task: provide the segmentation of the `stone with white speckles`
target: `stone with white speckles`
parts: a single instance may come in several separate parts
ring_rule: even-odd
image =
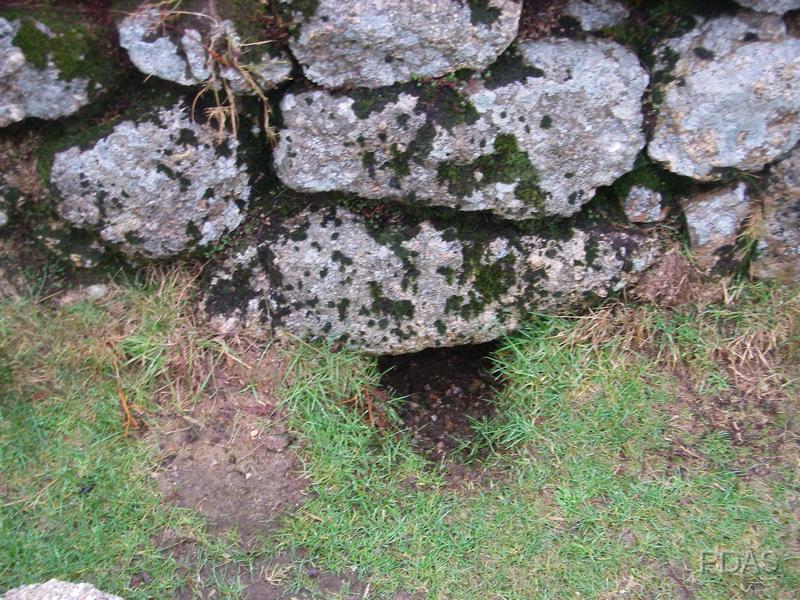
[[[585,31],[597,30],[616,25],[628,18],[629,11],[622,3],[615,0],[570,0],[567,4],[564,13],[576,19]]]
[[[692,254],[698,266],[705,272],[709,272],[729,254],[736,243],[737,236],[751,209],[751,204],[747,199],[745,183],[738,183],[716,190],[699,194],[679,200],[684,213],[688,229]]]
[[[703,23],[682,37],[667,42],[657,53],[664,60],[673,55],[677,60],[671,70],[672,80],[667,84],[648,151],[651,158],[662,163],[671,171],[705,181],[720,179],[725,169],[757,171],[787,152],[800,140],[800,40],[787,34],[782,20],[778,16],[745,13],[732,17],[723,17]],[[668,68],[667,59],[660,66]]]
[[[51,579],[45,583],[22,586],[8,591],[2,596],[0,600],[123,600],[118,596],[105,593],[100,591],[88,583],[72,583]]]
[[[5,19],[0,12],[0,128],[33,117],[43,119],[56,119],[73,114],[85,106],[103,91],[107,81],[97,79],[90,74],[89,59],[70,56],[66,57],[73,72],[65,73],[60,66],[59,52],[70,52],[62,47],[72,43],[58,27],[55,32],[32,16]],[[37,56],[27,56],[18,39],[22,31],[38,45]],[[101,55],[93,55],[90,59],[99,63],[108,61]],[[93,38],[86,30],[83,34],[87,47]],[[86,75],[79,74],[85,69]],[[100,71],[93,70],[94,75]]]
[[[49,179],[57,195],[56,210],[61,219],[75,227],[96,233],[102,241],[132,258],[162,258],[184,253],[214,243],[242,222],[250,194],[249,177],[245,166],[237,160],[238,142],[232,136],[220,141],[209,127],[195,123],[188,115],[186,105],[178,104],[153,110],[153,114],[137,120],[123,120],[88,148],[75,146],[55,154]]]
[[[771,167],[766,188],[762,195],[763,208],[761,234],[758,244],[758,257],[752,264],[752,273],[757,277],[800,282],[800,148],[796,148],[790,155]]]
[[[120,45],[126,49],[132,62],[141,72],[186,86],[202,85],[213,82],[219,86],[217,79],[225,79],[235,92],[246,94],[258,93],[248,80],[248,75],[261,90],[268,89],[289,78],[292,66],[290,58],[284,50],[276,49],[270,40],[256,39],[243,40],[234,22],[215,13],[207,14],[203,3],[185,4],[181,6],[182,14],[171,12],[166,5],[159,6],[146,2],[125,16],[118,24]],[[215,62],[208,49],[216,39],[215,54],[229,62],[231,56],[236,56],[240,68]],[[185,13],[196,12],[207,16],[199,17]]]
[[[781,15],[789,11],[800,9],[800,0],[736,0],[738,4],[756,11],[773,13]]]
[[[624,201],[624,211],[628,220],[633,223],[650,223],[662,221],[666,213],[662,204],[663,198],[661,193],[643,186],[632,186],[629,191]]]
[[[313,13],[303,18],[297,35],[289,40],[290,48],[310,80],[327,87],[380,87],[419,78],[439,77],[460,69],[485,69],[512,43],[517,32],[522,3],[518,0],[489,0],[483,3],[460,0],[426,0],[422,2],[376,2],[372,0],[319,0]]]
[[[466,211],[490,210],[506,218],[519,219],[548,215],[569,216],[578,212],[600,186],[608,185],[633,167],[635,157],[645,143],[640,100],[649,79],[635,55],[618,44],[604,41],[558,40],[520,43],[518,55],[506,55],[483,77],[452,85],[398,85],[379,89],[344,92],[310,91],[287,93],[281,104],[284,125],[274,157],[278,175],[287,186],[306,192],[346,191],[371,199],[398,199],[409,203],[452,207]]]
[[[280,224],[272,224],[210,268],[204,308],[216,327],[228,332],[239,328],[267,329],[313,339],[337,340],[372,353],[404,353],[431,347],[485,342],[515,330],[530,312],[565,312],[590,305],[630,285],[659,256],[660,241],[649,233],[620,227],[576,227],[562,234],[524,234],[511,225],[485,226],[478,230],[447,222],[420,220],[377,225],[350,211],[335,208],[304,211]]]

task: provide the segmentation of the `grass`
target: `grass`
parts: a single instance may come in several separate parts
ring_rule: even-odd
[[[107,299],[60,307],[40,297],[0,303],[0,590],[52,577],[86,581],[127,598],[171,597],[188,584],[220,598],[243,598],[246,582],[238,576],[276,555],[295,557],[280,573],[289,594],[317,585],[305,566],[343,573],[354,570],[377,599],[402,589],[430,598],[557,598],[576,597],[793,598],[800,587],[800,551],[795,513],[800,502],[797,418],[800,333],[799,289],[744,282],[726,288],[727,302],[672,311],[648,306],[609,306],[582,318],[534,316],[525,329],[503,340],[493,360],[508,385],[497,397],[498,417],[478,423],[467,467],[430,463],[414,451],[393,410],[402,399],[390,400],[379,408],[393,427],[376,429],[365,412],[380,376],[373,358],[300,342],[284,348],[289,363],[281,393],[310,485],[309,499],[276,534],[244,552],[235,533],[212,535],[200,514],[164,503],[151,476],[159,468],[148,434],[125,430],[119,390],[139,423],[147,426],[163,413],[191,406],[210,386],[207,368],[235,350],[192,321],[191,279],[175,270],[119,282]],[[188,539],[194,548],[189,560],[171,555],[168,549]],[[480,478],[458,477],[465,467],[476,470]]]
[[[726,431],[708,427],[680,428],[676,400],[680,387],[675,368],[685,367],[685,382],[701,395],[725,389],[747,374],[733,370],[738,362],[719,364],[713,359],[729,353],[762,352],[761,376],[778,377],[780,354],[798,346],[798,308],[796,291],[752,285],[739,289],[731,305],[668,313],[651,308],[608,309],[583,320],[540,316],[523,331],[504,340],[495,364],[509,384],[498,400],[500,418],[477,425],[480,445],[496,450],[486,465],[487,484],[469,491],[453,485],[443,467],[424,463],[412,450],[406,435],[376,434],[357,413],[344,409],[342,403],[375,385],[377,374],[371,360],[306,345],[296,351],[287,399],[294,415],[293,425],[307,443],[305,457],[314,495],[283,533],[286,548],[304,549],[310,558],[336,571],[355,566],[379,591],[412,590],[432,598],[524,598],[605,597],[625,592],[638,597],[680,597],[688,590],[698,598],[792,597],[800,585],[796,540],[792,543],[791,508],[797,501],[796,445],[783,462],[773,455],[775,469],[767,479],[750,478],[745,466],[754,459],[750,448],[734,444]],[[797,384],[781,380],[785,413],[796,411]],[[748,565],[737,570],[731,564],[737,560]]]
[[[164,504],[151,475],[157,467],[153,450],[139,435],[126,435],[119,396],[121,391],[143,427],[162,410],[161,402],[175,397],[176,372],[167,366],[186,318],[187,300],[186,278],[174,272],[126,282],[104,303],[81,302],[57,309],[36,298],[0,302],[0,473],[0,590],[55,577],[76,581],[90,581],[102,589],[131,598],[172,597],[185,580],[178,561],[162,550],[176,540],[193,540],[204,557],[200,564],[225,562],[233,550],[219,547],[207,534],[205,523],[198,514]],[[147,581],[132,589],[131,582],[144,574]],[[183,338],[182,343],[192,346],[196,340]]]

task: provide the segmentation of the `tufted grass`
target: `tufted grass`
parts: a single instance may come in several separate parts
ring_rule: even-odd
[[[726,302],[676,310],[611,305],[582,318],[533,316],[525,329],[503,340],[493,359],[507,385],[497,398],[498,417],[476,424],[472,460],[434,465],[413,451],[408,432],[397,431],[396,398],[383,407],[394,428],[377,431],[355,407],[364,407],[380,377],[374,358],[298,342],[286,348],[288,365],[281,394],[310,485],[309,500],[277,534],[244,550],[235,534],[211,534],[200,514],[170,505],[159,495],[151,474],[160,467],[146,435],[125,432],[118,387],[140,426],[204,393],[194,364],[206,353],[225,352],[192,318],[190,273],[170,269],[120,281],[106,299],[60,307],[41,295],[47,282],[38,282],[30,298],[0,302],[0,590],[52,577],[87,581],[126,598],[171,598],[190,580],[199,586],[197,594],[219,598],[246,598],[246,576],[255,566],[277,556],[287,596],[318,584],[305,567],[356,575],[369,586],[368,598],[390,597],[399,590],[427,598],[794,598],[800,586],[800,552],[796,511],[800,502],[797,415],[800,382],[800,295],[797,288],[743,282],[726,287]],[[189,563],[169,553],[175,541],[190,540],[195,552]]]
[[[480,486],[450,477],[444,466],[428,464],[411,450],[407,437],[375,433],[358,414],[343,408],[343,402],[363,394],[377,379],[374,362],[355,355],[307,345],[295,350],[292,379],[286,397],[293,414],[293,425],[306,442],[304,453],[314,498],[301,509],[282,536],[284,545],[333,570],[356,569],[378,591],[408,590],[430,598],[522,598],[611,597],[792,598],[800,587],[796,520],[792,512],[798,503],[796,425],[790,431],[796,443],[778,444],[796,416],[798,393],[796,358],[800,328],[797,290],[750,284],[731,291],[730,304],[671,312],[647,308],[609,308],[583,319],[537,317],[526,329],[504,340],[494,361],[509,385],[497,400],[500,418],[479,424],[476,445],[494,449],[493,457],[474,467],[484,475]],[[719,360],[749,350],[764,359],[758,374],[773,379],[781,397],[776,402],[775,430],[764,434],[765,448],[735,443],[727,430],[692,421],[692,405],[676,401],[686,384],[700,397],[749,382],[738,361]],[[753,466],[770,463],[769,475],[752,476]]]
[[[55,306],[39,293],[46,286],[43,278],[34,282],[32,296],[18,300],[0,300],[0,546],[0,591],[54,577],[72,581],[90,581],[105,591],[131,598],[171,598],[184,581],[179,562],[165,550],[175,538],[193,541],[205,556],[203,563],[220,564],[242,554],[234,547],[222,547],[207,534],[206,525],[197,513],[164,504],[151,475],[157,467],[153,450],[142,435],[125,429],[119,394],[123,393],[139,427],[145,427],[165,405],[175,400],[175,389],[192,365],[169,368],[167,362],[174,354],[176,335],[186,333],[190,278],[173,269],[122,282],[109,297],[99,302],[82,301],[66,307]],[[182,343],[198,352],[203,341],[183,334]],[[132,582],[143,577],[147,580],[133,587]]]

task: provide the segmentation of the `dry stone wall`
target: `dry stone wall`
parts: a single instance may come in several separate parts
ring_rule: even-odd
[[[529,0],[270,0],[96,3],[19,2],[0,10],[0,236],[26,234],[73,266],[97,268],[196,257],[206,260],[204,314],[223,331],[245,328],[337,341],[378,354],[491,340],[518,327],[532,311],[560,313],[582,310],[628,288],[660,263],[664,250],[682,236],[704,278],[751,267],[754,276],[800,280],[798,153],[800,138],[800,45],[797,2],[625,2],[613,0],[562,1],[543,8]]]

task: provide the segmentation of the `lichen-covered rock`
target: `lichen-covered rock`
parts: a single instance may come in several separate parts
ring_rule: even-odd
[[[800,0],[736,0],[739,5],[761,12],[768,12],[781,15],[789,11],[800,9]]]
[[[699,268],[708,273],[731,253],[736,243],[737,236],[745,220],[749,215],[751,206],[747,198],[745,184],[740,183],[679,200],[684,213],[688,229],[692,254]]]
[[[275,154],[276,173],[290,187],[304,192],[347,191],[370,199],[398,199],[413,203],[453,207],[464,211],[489,210],[507,218],[518,219],[549,215],[570,216],[594,196],[597,187],[609,184],[631,168],[644,140],[640,100],[648,80],[635,55],[615,43],[560,40],[520,43],[520,56],[508,55],[492,67],[491,74],[454,85],[442,83],[397,85],[387,88],[346,92],[309,91],[286,94],[281,104],[284,125]]]
[[[153,113],[134,121],[124,119],[90,145],[73,146],[54,155],[50,172],[50,185],[56,197],[56,210],[61,219],[75,227],[96,233],[104,241],[131,258],[165,258],[214,243],[241,223],[250,195],[249,177],[245,166],[237,155],[238,141],[230,135],[220,141],[212,129],[194,122],[187,113],[186,107],[179,101],[176,105],[153,109]]]
[[[237,327],[268,328],[310,338],[334,339],[373,353],[404,353],[429,347],[476,343],[494,339],[516,328],[530,311],[569,311],[596,302],[632,282],[658,256],[659,242],[638,231],[609,227],[577,227],[561,234],[523,234],[513,226],[455,225],[422,220],[399,225],[371,225],[362,217],[341,208],[304,212],[257,235],[251,246],[238,250],[211,270],[204,308],[218,327],[226,331]]]
[[[629,14],[628,10],[622,3],[615,0],[570,0],[564,10],[564,14],[571,16],[579,22],[583,30],[588,31],[597,30],[616,25],[625,20]]]
[[[44,10],[42,19],[37,12],[9,10],[0,10],[0,128],[30,117],[55,119],[75,113],[104,91],[111,80],[113,63],[92,28],[62,14],[63,18],[55,19]]]
[[[772,167],[767,186],[762,196],[763,206],[763,221],[761,227],[761,236],[758,243],[758,256],[752,265],[752,273],[758,277],[800,282],[800,148],[796,148],[789,156]]]
[[[671,171],[705,181],[718,179],[726,167],[755,172],[787,152],[800,140],[800,41],[787,35],[782,20],[777,16],[745,13],[734,17],[724,17],[706,22],[680,38],[668,41],[657,53],[667,68],[673,63],[670,82],[666,85],[653,136],[648,149],[650,157],[662,163]]]
[[[665,211],[662,204],[663,198],[661,193],[643,186],[632,186],[629,191],[624,201],[624,211],[628,221],[635,223],[651,223],[663,220],[665,216]]]
[[[317,0],[313,12],[306,11],[297,36],[289,41],[292,52],[301,64],[306,77],[318,84],[329,87],[351,86],[377,87],[411,81],[415,77],[427,78],[438,77],[463,68],[482,70],[488,66],[509,46],[516,36],[522,3],[518,0],[426,0],[422,2],[376,2],[372,0]]]
[[[22,586],[8,591],[2,596],[2,600],[123,600],[118,596],[105,593],[98,590],[93,586],[87,583],[76,584],[52,579],[45,583]]]
[[[249,37],[257,38],[242,40],[241,28],[225,15],[234,13],[235,3],[212,3],[216,9],[209,11],[209,3],[196,1],[182,4],[178,12],[166,3],[156,4],[147,1],[128,13],[118,24],[120,45],[127,50],[132,63],[143,73],[188,86],[219,83],[218,79],[225,79],[236,93],[256,93],[253,83],[262,90],[270,88],[289,78],[292,66],[290,58],[284,50],[277,49],[266,37],[266,32],[248,31]],[[258,9],[255,4],[250,8],[254,11]]]

